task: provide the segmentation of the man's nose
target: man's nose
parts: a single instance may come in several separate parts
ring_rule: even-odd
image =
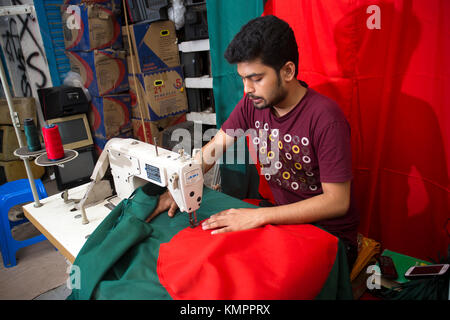
[[[252,93],[254,92],[254,88],[250,80],[249,82],[249,79],[245,79],[243,80],[244,88],[244,92],[247,93]]]

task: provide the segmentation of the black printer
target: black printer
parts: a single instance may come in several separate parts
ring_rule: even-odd
[[[89,102],[82,88],[63,85],[62,86],[39,89],[37,91],[43,114],[45,120],[63,117],[76,114],[87,113],[89,108]]]

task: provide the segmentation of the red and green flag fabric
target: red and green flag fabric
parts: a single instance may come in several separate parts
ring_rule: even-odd
[[[105,299],[200,300],[243,300],[352,299],[352,294],[344,245],[339,239],[320,228],[313,225],[269,225],[256,229],[213,235],[199,227],[190,228],[187,213],[177,213],[172,219],[164,212],[147,224],[145,220],[155,207],[162,189],[150,184],[136,190],[133,196],[123,201],[113,210],[90,236],[73,263],[78,271],[71,274],[73,288],[69,300]],[[244,24],[250,20],[263,14],[265,0],[228,1],[207,1],[208,26],[215,102],[218,128],[223,123],[243,94],[243,86],[234,66],[228,64],[223,57],[227,45]],[[258,191],[258,182],[253,187],[249,172],[257,173],[255,165],[242,164],[228,165],[222,167],[222,184],[225,194],[205,188],[201,208],[196,212],[200,222],[213,214],[231,208],[254,208],[255,206],[236,198],[252,198]]]
[[[315,299],[352,299],[352,294],[344,246],[338,238],[313,225],[267,225],[260,228],[214,235],[198,226],[191,229],[187,213],[177,213],[172,219],[164,212],[147,224],[145,220],[155,207],[162,189],[150,183],[137,189],[131,197],[122,201],[105,219],[91,235],[75,259],[74,264],[78,271],[71,274],[71,282],[76,285],[68,299],[73,300],[101,299],[126,300],[284,300]],[[255,206],[205,187],[201,207],[197,212],[198,220],[202,221],[217,212],[234,207],[251,208]]]
[[[450,120],[449,111],[450,92],[447,88],[450,71],[448,60],[450,52],[450,28],[446,14],[450,9],[450,1],[446,0],[319,0],[245,0],[207,0],[214,93],[218,128],[223,124],[243,94],[242,82],[233,66],[228,65],[222,55],[232,38],[247,21],[258,16],[272,14],[288,22],[294,31],[299,49],[298,78],[304,81],[313,89],[337,102],[349,121],[352,132],[353,181],[355,201],[361,215],[359,232],[370,238],[375,239],[391,250],[427,260],[431,257],[436,260],[445,255],[450,244],[449,232],[450,192]],[[259,191],[257,172],[253,165],[227,164],[221,165],[222,191],[241,199],[256,198],[252,193]]]

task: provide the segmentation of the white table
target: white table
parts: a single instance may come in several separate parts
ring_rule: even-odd
[[[63,193],[59,193],[41,200],[42,206],[38,208],[34,207],[34,202],[23,206],[25,216],[72,264],[77,255],[90,235],[111,211],[111,210],[104,205],[110,203],[107,200],[85,209],[89,222],[90,223],[82,225],[81,210],[71,211],[75,206],[74,202],[69,203],[65,203],[61,195]],[[88,183],[75,188],[69,189],[69,199],[81,199],[83,196],[88,185]],[[113,200],[109,200],[116,204]]]

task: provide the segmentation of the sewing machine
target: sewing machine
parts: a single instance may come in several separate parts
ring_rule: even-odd
[[[83,198],[76,204],[75,208],[81,210],[83,224],[89,223],[85,210],[87,206],[102,201],[112,193],[108,181],[101,181],[110,165],[116,192],[118,198],[123,199],[127,198],[133,193],[135,189],[149,182],[153,183],[162,187],[167,187],[178,207],[181,212],[187,212],[190,218],[189,220],[192,227],[197,226],[196,210],[200,207],[203,191],[203,177],[201,165],[194,160],[195,154],[200,150],[194,150],[192,158],[181,149],[179,153],[173,152],[154,145],[133,139],[112,138],[108,141],[98,160],[91,176],[91,181]]]

